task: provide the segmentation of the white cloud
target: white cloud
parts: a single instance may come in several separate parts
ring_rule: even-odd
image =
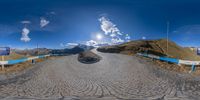
[[[96,46],[94,47],[98,46],[98,43],[97,42],[93,40],[88,40],[90,41],[86,41],[86,45],[89,46]]]
[[[69,45],[76,46],[80,44],[76,43],[67,43],[67,45]]]
[[[46,26],[51,22],[45,19],[46,18],[41,18],[40,23],[41,28],[42,28]]]
[[[146,40],[146,37],[143,36],[142,39],[145,40]]]
[[[113,38],[111,39],[112,43],[116,44],[123,43],[125,41],[120,38]]]
[[[73,47],[80,45],[77,43],[65,43],[67,44],[61,43],[60,45],[61,47],[70,48],[75,48]]]
[[[128,43],[129,42],[131,38],[128,33],[127,35],[126,33],[125,39]]]
[[[60,43],[61,48],[62,47],[65,47],[64,43]]]
[[[113,33],[112,34],[111,32],[110,37],[116,37],[117,35]]]
[[[108,42],[102,42],[98,43],[98,46],[105,46],[112,45]]]
[[[22,31],[22,36],[20,40],[25,42],[29,42],[31,40],[28,35],[30,32],[30,30],[26,28],[23,28]]]
[[[125,42],[125,40],[128,41],[130,41],[131,38],[127,33],[124,38],[124,35],[119,29],[116,25],[107,18],[106,17],[102,17],[100,18],[99,19],[99,20],[101,24],[101,29],[105,34],[106,35],[110,37],[112,44],[117,44]]]
[[[130,34],[126,34],[125,39],[129,40],[130,39],[132,38],[128,35]]]
[[[111,34],[111,33],[114,34],[122,35],[122,34],[118,28],[117,28],[115,24],[114,24],[108,19],[104,17],[100,17],[102,18],[99,18],[99,20],[101,24],[101,28],[104,32],[106,35]]]
[[[23,24],[30,24],[31,22],[27,20],[25,20],[20,22]]]

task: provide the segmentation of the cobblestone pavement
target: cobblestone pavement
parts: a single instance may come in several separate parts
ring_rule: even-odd
[[[200,84],[199,80],[195,79],[189,75],[178,74],[173,72],[162,70],[157,67],[149,60],[144,60],[138,57],[134,56],[130,56],[118,54],[101,53],[94,50],[92,51],[94,52],[102,57],[102,61],[92,64],[84,64],[77,61],[77,55],[67,56],[57,58],[49,60],[39,63],[35,64],[32,68],[25,71],[18,75],[2,75],[0,82],[0,99],[36,99],[40,98],[47,99],[80,100],[78,99],[85,100],[108,100],[129,99],[133,100],[154,99],[160,99],[158,100],[167,99],[165,100],[171,99],[175,100],[179,99],[192,100],[197,100],[200,96]],[[3,77],[7,76],[7,78]]]

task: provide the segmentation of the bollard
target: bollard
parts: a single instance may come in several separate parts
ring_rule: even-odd
[[[191,72],[195,71],[195,65],[193,63],[191,69],[189,72],[189,73],[193,73]]]
[[[195,71],[195,65],[193,63],[192,68],[191,70],[193,71],[191,72]]]
[[[33,58],[32,63],[33,64],[35,64],[35,60]]]

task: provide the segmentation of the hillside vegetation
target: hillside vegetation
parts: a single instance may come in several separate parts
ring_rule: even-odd
[[[194,53],[194,52],[187,48],[184,48],[178,45],[174,42],[170,41],[168,41],[168,51],[167,48],[167,40],[165,39],[160,39],[158,40],[141,40],[133,41],[118,45],[110,46],[106,46],[98,48],[97,50],[101,52],[114,53],[120,53],[124,54],[133,55],[137,53],[145,53],[152,54],[160,56],[167,56],[169,57],[182,59],[187,60],[200,60],[200,57]]]
[[[25,55],[14,53],[16,52],[11,52],[10,55],[6,56],[4,56],[4,60],[11,60],[18,59],[26,57]],[[1,58],[1,60],[2,60],[2,59]]]

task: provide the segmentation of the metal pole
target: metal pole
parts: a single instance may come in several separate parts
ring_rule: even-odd
[[[191,70],[188,72],[191,73],[195,71],[195,69],[196,69],[194,64],[192,64]]]
[[[167,21],[167,55],[168,53],[168,46],[169,48],[168,44],[169,40],[169,35],[168,37],[169,33],[169,21]]]
[[[195,65],[193,63],[192,67],[192,71],[195,71]]]
[[[39,47],[37,43],[37,55],[39,55]]]

